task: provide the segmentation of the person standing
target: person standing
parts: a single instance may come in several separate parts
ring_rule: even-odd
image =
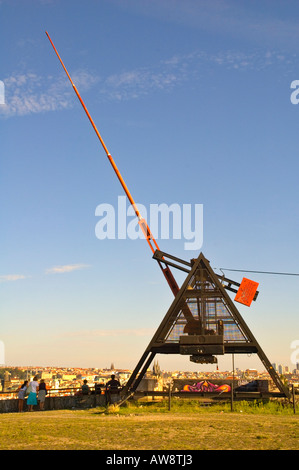
[[[121,388],[120,382],[116,379],[114,374],[112,375],[111,376],[111,380],[109,380],[106,384],[106,391],[108,399],[109,404],[113,404],[119,401],[120,397],[119,393]]]
[[[37,405],[38,404],[37,399],[37,395],[38,387],[39,385],[37,380],[37,376],[35,376],[29,385],[29,393],[27,401],[28,409],[28,411],[33,411],[33,406]]]
[[[41,379],[38,390],[38,398],[40,410],[42,411],[44,410],[45,398],[47,393],[46,386],[44,379]]]
[[[85,395],[89,395],[90,393],[90,388],[89,388],[87,380],[85,379],[82,386],[82,394]]]
[[[23,410],[23,408],[25,397],[26,394],[28,381],[26,380],[21,386],[18,392],[18,408],[19,412],[22,412]]]

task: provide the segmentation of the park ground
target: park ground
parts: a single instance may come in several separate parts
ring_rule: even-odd
[[[146,404],[130,404],[124,407],[100,408],[81,410],[38,411],[18,413],[9,413],[0,415],[0,450],[147,450],[299,450],[299,415],[290,409],[268,407],[263,405],[253,407],[240,403],[233,412],[227,407],[212,407],[206,408],[195,406],[173,406],[170,411],[165,403],[152,406]]]

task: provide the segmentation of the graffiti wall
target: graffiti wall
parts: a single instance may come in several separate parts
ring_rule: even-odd
[[[173,387],[174,391],[187,392],[205,392],[222,393],[231,391],[231,384],[223,381],[214,381],[202,380],[197,382],[188,380],[180,380],[178,379],[174,381]]]
[[[222,393],[231,391],[232,384],[232,380],[203,380],[193,380],[175,379],[173,383],[173,390],[181,392],[199,392]],[[268,380],[256,380],[248,382],[246,381],[234,380],[234,390],[237,392],[269,392],[269,384]]]

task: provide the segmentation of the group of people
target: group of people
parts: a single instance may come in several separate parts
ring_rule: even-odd
[[[23,412],[24,402],[27,398],[27,403],[28,411],[33,411],[33,407],[39,404],[39,408],[42,412],[44,410],[44,406],[46,394],[47,394],[46,385],[42,378],[39,383],[36,375],[32,381],[28,383],[28,380],[24,381],[24,382],[20,388],[18,393],[19,405],[19,412]]]
[[[47,394],[46,385],[44,380],[42,378],[39,383],[36,375],[28,384],[28,380],[24,381],[18,392],[19,406],[19,411],[22,412],[24,407],[25,400],[27,400],[28,411],[33,411],[33,407],[39,404],[39,408],[41,411],[44,410],[45,398]],[[112,375],[110,380],[107,382],[105,387],[107,395],[108,401],[111,403],[116,403],[119,399],[120,383],[115,377],[115,375]],[[89,386],[87,384],[87,380],[84,380],[82,387],[82,395],[88,395],[90,392]]]
[[[119,399],[119,394],[121,387],[120,382],[116,379],[114,373],[112,376],[111,374],[111,379],[105,384],[106,395],[108,402],[112,404],[117,402]],[[81,391],[83,395],[89,395],[90,391],[90,389],[87,383],[87,382],[86,378],[83,383]]]

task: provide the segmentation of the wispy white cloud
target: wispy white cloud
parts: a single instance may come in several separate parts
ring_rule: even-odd
[[[69,264],[71,265],[67,265],[55,266],[51,268],[46,269],[46,274],[55,274],[66,273],[78,270],[85,269],[90,267],[90,265],[86,264]],[[30,278],[31,276],[24,275],[20,274],[8,274],[6,275],[0,275],[0,283],[7,282],[11,282]]]
[[[119,99],[128,99],[137,98],[143,95],[146,95],[156,90],[162,90],[167,91],[178,85],[182,80],[182,74],[174,73],[168,65],[160,67],[159,69],[145,69],[145,68],[128,71],[113,75],[108,77],[105,81],[102,88],[101,93],[107,97],[118,100]]]
[[[285,71],[288,67],[292,67],[292,57],[278,52],[267,50],[260,52],[243,53],[229,50],[213,54],[209,54],[204,51],[194,51],[188,54],[175,55],[149,67],[142,67],[125,71],[102,78],[85,70],[77,70],[71,74],[73,80],[80,93],[90,91],[101,100],[109,100],[118,101],[135,99],[158,92],[171,92],[175,87],[198,80],[206,74],[207,68],[216,67],[238,71],[245,70],[252,70],[259,72],[273,66],[280,66]],[[78,103],[72,88],[64,72],[58,76],[40,76],[34,73],[13,74],[3,80],[5,87],[5,98],[6,104],[0,106],[0,114],[8,117],[17,115],[21,116],[29,114],[69,109]]]
[[[57,266],[50,268],[49,267],[46,271],[46,274],[57,274],[66,273],[78,270],[84,269],[90,267],[90,265],[82,264],[73,264],[69,265],[65,265]]]
[[[0,278],[0,282],[8,282],[15,281],[28,278],[28,276],[16,274],[11,274],[9,275],[1,275]]]
[[[72,88],[64,74],[57,77],[50,76],[46,77],[31,73],[15,73],[8,77],[3,79],[5,90],[5,104],[0,107],[0,113],[4,116],[8,117],[16,115],[21,116],[35,113],[39,113],[67,109],[73,107],[76,100]],[[87,90],[91,87],[98,81],[97,77],[83,70],[80,70],[73,73],[73,80],[75,84],[83,90]]]
[[[292,57],[273,51],[266,50],[261,52],[242,53],[237,51],[232,51],[228,50],[212,54],[199,50],[184,54],[177,54],[162,61],[154,66],[146,68],[140,68],[126,71],[112,75],[103,80],[98,91],[103,99],[114,100],[127,100],[134,99],[157,92],[170,92],[179,86],[200,81],[212,67],[217,68],[222,68],[228,70],[239,71],[250,70],[258,73],[270,67],[280,67],[285,71],[288,67],[292,67]]]

